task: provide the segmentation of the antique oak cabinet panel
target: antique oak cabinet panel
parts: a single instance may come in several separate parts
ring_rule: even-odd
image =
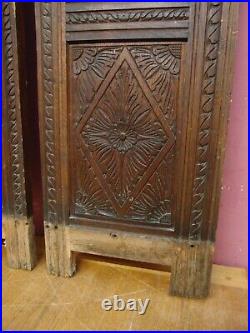
[[[3,236],[6,242],[8,264],[13,268],[33,269],[35,263],[34,232],[30,209],[31,199],[27,192],[27,184],[25,175],[23,145],[22,123],[21,110],[21,81],[19,75],[19,65],[20,55],[18,51],[17,38],[16,3],[2,3],[2,37],[3,41],[2,48],[2,55],[3,59],[2,68],[3,97],[2,114],[2,179],[3,183],[2,190],[3,195],[2,208]]]
[[[220,179],[220,168],[224,142],[229,93],[237,7],[230,3],[186,3],[182,2],[136,3],[36,3],[36,14],[41,147],[43,166],[44,216],[48,272],[64,276],[72,276],[75,270],[74,252],[83,252],[167,265],[171,266],[170,292],[175,295],[201,297],[208,294],[216,225]]]

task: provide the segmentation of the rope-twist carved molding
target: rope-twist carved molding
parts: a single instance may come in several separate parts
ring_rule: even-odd
[[[209,147],[211,132],[211,122],[213,114],[214,103],[216,83],[216,77],[218,56],[218,52],[220,33],[221,23],[222,3],[209,3],[206,33],[204,66],[201,101],[197,150],[196,154],[195,177],[193,187],[192,202],[190,223],[189,238],[192,240],[197,240],[201,239],[201,229],[204,222],[204,214],[205,200],[208,182],[208,173]]]
[[[53,61],[52,38],[52,15],[51,3],[41,3],[41,16],[42,58],[43,80],[43,91],[45,129],[45,154],[46,176],[47,213],[47,222],[56,223],[57,219],[57,193],[56,189],[57,185],[56,174],[56,157],[55,134],[54,109],[54,98],[53,75]]]
[[[99,12],[70,12],[66,13],[66,24],[79,24],[102,23],[111,23],[134,22],[159,21],[182,20],[189,20],[189,7],[186,8],[175,8],[159,9],[137,10],[126,10]]]

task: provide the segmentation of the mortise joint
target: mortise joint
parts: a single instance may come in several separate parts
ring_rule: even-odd
[[[111,238],[117,238],[119,236],[116,234],[111,232],[110,235]]]

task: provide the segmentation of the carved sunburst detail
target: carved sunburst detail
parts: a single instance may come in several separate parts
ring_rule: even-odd
[[[128,121],[121,121],[114,123],[110,131],[109,138],[111,145],[121,153],[124,153],[133,148],[137,143],[138,135],[136,129],[132,126],[130,125]]]

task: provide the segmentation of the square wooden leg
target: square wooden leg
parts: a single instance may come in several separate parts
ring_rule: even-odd
[[[35,265],[36,257],[34,234],[33,224],[28,218],[18,219],[18,220],[13,217],[8,217],[4,216],[3,218],[5,227],[5,231],[7,255],[7,259],[8,263],[11,268],[32,270]]]
[[[209,293],[212,263],[214,248],[213,244],[209,242],[202,242],[189,244],[188,242],[183,242],[179,247],[171,269],[170,294],[176,296],[200,298],[208,296]]]
[[[45,223],[45,236],[46,254],[47,268],[49,273],[59,276],[67,277],[71,277],[74,273],[76,268],[75,259],[75,255],[70,249],[69,241],[67,236],[67,232],[63,226],[58,226],[51,224]]]

